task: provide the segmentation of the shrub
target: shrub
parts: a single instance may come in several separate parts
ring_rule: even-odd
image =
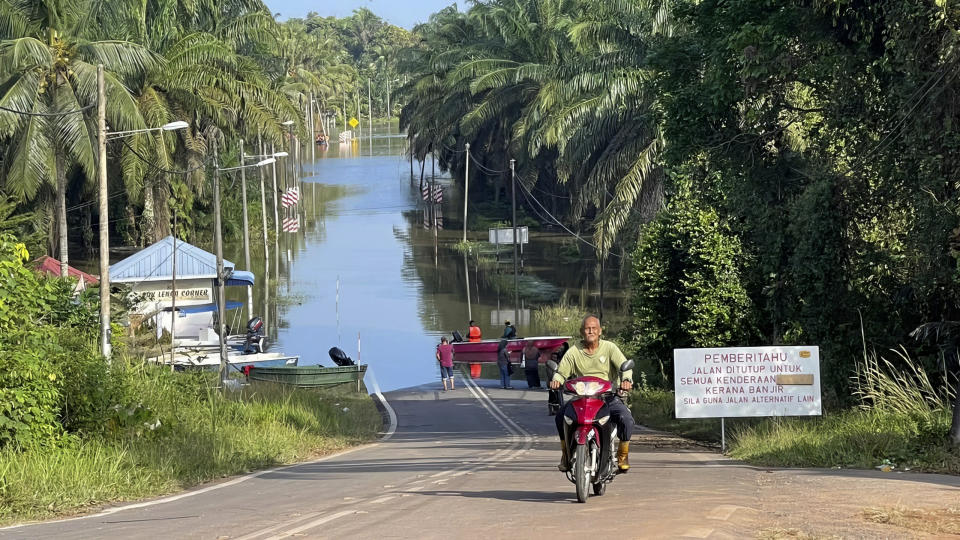
[[[660,375],[667,381],[672,380],[672,349],[685,347],[717,347],[742,343],[749,335],[750,300],[742,281],[745,257],[739,240],[732,234],[716,212],[691,193],[689,187],[681,186],[680,191],[665,209],[644,230],[633,257],[632,334],[640,365],[647,363],[660,368]]]

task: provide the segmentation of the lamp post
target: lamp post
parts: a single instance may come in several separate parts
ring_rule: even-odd
[[[110,297],[109,274],[109,243],[108,192],[106,146],[107,140],[120,138],[140,133],[162,130],[167,131],[179,130],[189,127],[189,123],[182,121],[175,121],[159,127],[115,132],[108,132],[106,125],[106,97],[103,64],[98,64],[97,69],[97,82],[98,162],[99,220],[100,312],[100,345],[103,356],[110,362],[112,351],[110,340]]]
[[[236,170],[240,170],[242,174],[244,169],[250,167],[261,167],[275,162],[275,157],[262,160],[255,164],[224,168],[219,167],[216,143],[214,141],[214,164],[215,168],[214,181],[215,231],[215,244],[216,256],[218,331],[220,356],[220,374],[221,386],[228,378],[225,327],[225,283],[226,277],[224,269],[222,230],[221,219],[220,188],[219,178],[221,173]],[[252,291],[248,290],[248,311],[252,312]],[[249,249],[246,241],[248,236],[245,233],[245,250]],[[244,197],[244,214],[246,214],[246,201]]]

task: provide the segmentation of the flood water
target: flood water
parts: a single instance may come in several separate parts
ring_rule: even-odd
[[[524,246],[523,273],[534,284],[523,286],[519,324],[514,313],[512,260],[505,249],[502,264],[477,264],[452,248],[462,238],[462,193],[456,192],[448,179],[438,177],[437,183],[445,187],[436,230],[419,193],[419,163],[414,163],[416,179],[411,181],[410,164],[405,155],[405,139],[394,127],[380,126],[351,144],[332,143],[329,148],[317,147],[316,160],[304,159],[303,193],[298,209],[304,219],[299,233],[280,233],[279,246],[270,244],[269,283],[264,277],[268,270],[260,238],[251,238],[255,278],[254,314],[266,316],[272,350],[300,355],[300,365],[333,365],[326,352],[337,345],[355,359],[370,366],[381,388],[387,390],[420,384],[439,378],[434,352],[440,337],[456,330],[464,333],[470,316],[478,322],[487,338],[500,336],[505,318],[515,321],[520,336],[546,334],[532,320],[537,304],[556,303],[562,295],[570,305],[593,307],[597,302],[596,261],[569,255],[577,241],[564,232],[531,232],[530,244]],[[606,271],[605,306],[608,316],[625,311],[619,269]],[[227,258],[243,268],[242,239],[228,237],[225,249]],[[245,292],[231,287],[230,300],[246,301]],[[487,230],[470,232],[471,239],[487,241]],[[245,309],[230,321],[234,327],[248,316]],[[261,215],[254,211],[249,220],[259,222]],[[425,169],[428,177],[431,167],[428,159]],[[258,186],[251,196],[259,196]]]

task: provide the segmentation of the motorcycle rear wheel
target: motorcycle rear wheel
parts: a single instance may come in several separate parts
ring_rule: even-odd
[[[576,447],[574,465],[574,477],[578,502],[585,503],[589,497],[590,475],[586,465],[589,455],[587,445],[579,444]]]

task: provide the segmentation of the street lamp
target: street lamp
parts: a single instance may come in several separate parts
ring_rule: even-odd
[[[289,153],[281,151],[282,152],[276,152],[271,154],[255,155],[244,154],[244,159],[253,159],[272,158],[287,157]],[[274,163],[275,159],[274,160],[264,164]],[[260,166],[259,162],[256,166]]]
[[[184,121],[174,121],[159,127],[131,130],[111,132],[106,132],[107,140],[111,140],[125,137],[136,134],[162,130],[163,131],[173,131],[188,128],[189,124]]]
[[[227,358],[225,328],[225,277],[223,257],[220,194],[219,176],[223,172],[240,170],[243,195],[243,212],[244,248],[247,270],[250,271],[249,236],[247,214],[247,205],[244,170],[253,167],[260,167],[274,163],[276,159],[271,157],[260,161],[254,164],[224,168],[216,167],[214,177],[215,233],[215,241],[216,259],[218,328],[220,355],[220,378],[222,385],[227,379]],[[252,290],[248,287],[248,313],[252,318]],[[241,156],[243,154],[241,139]]]
[[[188,128],[189,124],[183,121],[174,121],[159,127],[115,132],[108,132],[106,124],[106,97],[103,64],[98,64],[97,69],[97,87],[98,91],[97,110],[98,120],[99,218],[100,314],[100,342],[102,355],[109,361],[112,351],[110,340],[110,296],[109,273],[109,242],[108,193],[106,147],[106,141],[141,133],[161,130],[170,131]]]

